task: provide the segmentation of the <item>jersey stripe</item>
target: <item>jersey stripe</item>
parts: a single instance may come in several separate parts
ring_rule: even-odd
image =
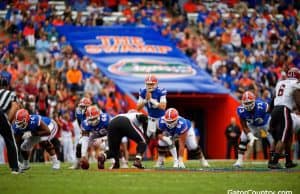
[[[10,108],[11,102],[15,100],[15,93],[11,91],[4,89],[0,89],[0,109],[1,109],[5,112]]]

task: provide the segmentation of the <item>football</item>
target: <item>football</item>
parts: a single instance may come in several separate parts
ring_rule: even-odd
[[[89,170],[89,164],[88,159],[84,158],[83,157],[80,161],[80,165],[81,169],[87,170],[88,168]]]

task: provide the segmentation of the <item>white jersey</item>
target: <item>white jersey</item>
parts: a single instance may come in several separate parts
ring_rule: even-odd
[[[278,82],[275,89],[276,95],[274,101],[274,106],[280,106],[280,105],[288,107],[291,111],[295,107],[295,103],[292,95],[295,89],[300,89],[300,82],[296,79],[286,79]]]
[[[136,116],[142,113],[122,113],[124,114],[120,114],[115,117],[122,116],[127,117],[130,121],[132,123],[137,127],[140,129],[143,129],[142,125],[138,120]]]

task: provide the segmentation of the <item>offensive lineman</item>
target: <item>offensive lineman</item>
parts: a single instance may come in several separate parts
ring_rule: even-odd
[[[244,154],[247,149],[248,141],[251,148],[254,143],[258,138],[260,134],[260,130],[264,130],[267,135],[267,139],[271,146],[271,150],[274,148],[272,147],[274,140],[270,133],[268,133],[269,124],[270,116],[268,112],[269,110],[268,104],[266,102],[256,99],[255,95],[251,91],[246,91],[242,97],[242,104],[237,108],[237,112],[242,126],[242,133],[240,139],[239,147],[238,160],[234,163],[233,167],[242,167],[243,163],[243,158]]]
[[[86,119],[82,121],[81,126],[82,132],[81,137],[79,141],[79,144],[81,144],[81,149],[76,149],[77,166],[80,162],[80,160],[84,160],[88,161],[87,154],[88,147],[95,143],[95,140],[99,138],[103,138],[103,141],[105,141],[107,135],[107,131],[108,125],[110,121],[110,116],[106,113],[100,113],[100,111],[98,107],[94,105],[87,107],[86,114]]]
[[[185,168],[183,161],[184,149],[186,145],[189,150],[195,150],[199,154],[201,161],[203,167],[210,167],[204,156],[202,152],[200,147],[196,141],[195,132],[191,125],[191,121],[183,117],[179,116],[178,111],[174,108],[170,108],[166,110],[165,115],[159,120],[158,131],[158,136],[159,140],[158,145],[159,157],[157,163],[163,163],[164,157],[165,152],[170,148],[174,147],[174,140],[177,136],[179,139],[179,148],[178,153],[179,155],[178,162],[174,161],[173,167],[180,168]],[[175,164],[178,163],[178,167],[177,164]]]
[[[21,145],[21,153],[24,159],[23,163],[21,167],[24,171],[30,168],[29,163],[29,152],[35,144],[39,143],[48,152],[53,163],[52,166],[53,169],[60,169],[60,162],[57,158],[53,144],[50,141],[56,134],[58,130],[57,124],[54,120],[47,117],[42,116],[38,115],[30,115],[26,109],[21,109],[16,112],[15,120],[12,127],[16,136],[17,141],[21,141],[21,137],[24,140]]]

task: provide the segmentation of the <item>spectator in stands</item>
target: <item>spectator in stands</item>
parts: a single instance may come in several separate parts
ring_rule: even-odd
[[[88,5],[86,0],[75,0],[73,7],[74,10],[76,11],[83,12],[81,11],[86,11],[87,5]]]
[[[105,109],[107,113],[114,116],[117,115],[117,114],[122,112],[122,110],[121,105],[119,100],[116,96],[115,92],[111,91],[110,93],[109,91],[106,97],[106,100]]]
[[[50,63],[50,44],[48,40],[47,39],[46,34],[43,34],[40,40],[39,38],[36,43],[36,56],[38,60],[38,64],[42,67],[48,66]]]
[[[25,86],[25,92],[28,94],[32,94],[30,95],[37,96],[38,94],[38,90],[36,82],[37,84],[37,78],[35,76],[31,76],[27,78],[29,79],[28,83]]]
[[[103,88],[103,87],[100,83],[100,82],[96,77],[92,76],[86,80],[84,87],[84,93],[90,93],[91,96],[94,96],[98,94]]]
[[[82,90],[82,86],[83,82],[82,77],[82,73],[79,69],[77,64],[72,64],[66,74],[66,79],[68,86],[69,89],[74,92]]]
[[[33,24],[34,23],[28,22],[25,27],[23,31],[23,35],[26,40],[29,47],[34,47],[35,45],[35,30]]]

